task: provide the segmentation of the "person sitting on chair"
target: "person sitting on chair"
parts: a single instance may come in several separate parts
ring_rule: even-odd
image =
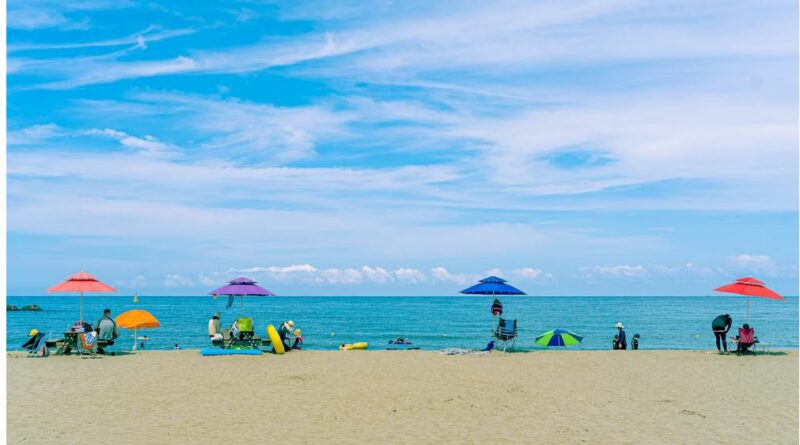
[[[102,318],[97,321],[95,332],[96,330],[98,340],[104,341],[108,345],[113,345],[115,340],[119,335],[115,321],[111,317],[111,313],[110,309],[105,309]],[[104,352],[103,348],[98,347],[97,353],[103,354]]]
[[[614,335],[613,339],[612,340],[612,349],[614,350],[618,350],[619,348],[619,335]]]
[[[221,332],[221,328],[220,315],[217,311],[212,317],[208,324],[208,334],[212,342],[222,340],[223,336]]]
[[[750,325],[746,323],[738,330],[739,334],[736,338],[737,348],[737,354],[744,354],[750,352],[750,348],[757,342],[754,329],[749,326]]]

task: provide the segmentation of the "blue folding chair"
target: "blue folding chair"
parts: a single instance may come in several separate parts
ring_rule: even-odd
[[[514,349],[518,331],[517,330],[517,319],[509,320],[499,318],[498,324],[496,328],[493,332],[493,337],[496,343],[496,348],[499,349],[502,347],[502,351],[505,352],[507,348]]]

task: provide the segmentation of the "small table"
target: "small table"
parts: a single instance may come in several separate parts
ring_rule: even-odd
[[[760,348],[762,353],[769,353],[770,351],[770,344],[767,342],[759,342],[754,344],[753,348],[754,352],[758,352],[759,347]]]
[[[78,348],[78,332],[67,332],[63,334],[64,336],[63,340],[58,340],[54,343],[58,345],[58,349],[53,355],[62,355],[69,354],[73,348]]]

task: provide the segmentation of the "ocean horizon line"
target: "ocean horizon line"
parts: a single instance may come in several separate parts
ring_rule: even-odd
[[[250,298],[457,298],[472,299],[489,297],[517,299],[522,298],[702,298],[707,297],[742,298],[742,295],[717,295],[713,294],[699,295],[672,295],[668,294],[652,295],[599,295],[581,295],[577,294],[571,295],[478,295],[345,295],[301,295],[281,294],[267,297],[257,296],[246,296]],[[165,297],[188,298],[197,298],[214,297],[211,295],[164,295],[135,293],[125,294],[114,294],[110,293],[94,294],[83,294],[83,298],[110,297]],[[38,295],[7,295],[6,298],[36,298],[43,297],[47,298],[54,297],[79,297],[79,294],[40,294]],[[798,298],[798,295],[781,295],[785,298]],[[223,297],[228,295],[219,295]]]

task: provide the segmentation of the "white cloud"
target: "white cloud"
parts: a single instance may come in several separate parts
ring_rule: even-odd
[[[378,283],[384,283],[395,280],[394,279],[391,273],[385,269],[381,267],[374,267],[364,266],[361,268],[361,272],[367,280]]]
[[[37,144],[61,137],[66,136],[69,132],[54,123],[43,124],[35,125],[17,130],[12,130],[7,133],[7,143],[9,146],[20,145],[26,145]]]
[[[609,276],[619,278],[642,277],[648,273],[647,269],[642,265],[618,265],[614,266],[593,266],[580,268],[580,270],[584,275],[585,278],[592,278],[596,276]]]
[[[522,279],[535,280],[543,279],[548,278],[552,278],[552,274],[543,271],[542,269],[529,267],[523,267],[523,268],[511,270],[513,275]]]
[[[137,290],[142,288],[147,287],[147,282],[146,278],[142,275],[138,275],[130,280],[119,280],[115,283],[120,287],[124,288]]]
[[[422,282],[426,280],[426,277],[424,273],[417,269],[411,268],[399,268],[393,271],[393,273],[399,282],[406,282],[414,284]]]
[[[162,285],[167,288],[173,288],[190,287],[194,285],[194,282],[190,278],[177,274],[167,274],[164,278]]]
[[[392,270],[377,266],[363,266],[359,268],[318,268],[309,264],[297,264],[286,266],[256,266],[230,270],[230,272],[258,274],[263,274],[274,280],[285,281],[298,281],[308,284],[314,284],[349,285],[367,283],[379,283],[398,282],[414,284],[421,282],[426,279],[425,275],[417,269],[407,268],[400,268]]]
[[[326,282],[330,284],[357,284],[364,281],[364,275],[358,269],[348,268],[346,269],[330,268],[319,271],[321,278]]]
[[[198,282],[202,285],[207,287],[214,286],[220,283],[219,282],[219,281],[207,275],[203,274],[198,274],[197,277]]]
[[[794,55],[792,26],[775,26],[776,19],[793,12],[789,6],[730,8],[702,7],[692,3],[690,19],[702,15],[706,20],[676,20],[680,6],[666,12],[656,4],[647,8],[633,7],[626,2],[600,2],[582,1],[563,4],[514,2],[502,4],[465,5],[461,8],[429,6],[420,7],[418,12],[398,19],[397,14],[359,15],[323,28],[331,31],[268,40],[252,45],[191,52],[192,56],[147,61],[75,61],[72,65],[56,58],[40,69],[62,79],[48,85],[61,88],[171,73],[242,73],[332,59],[328,65],[322,63],[316,70],[330,76],[359,75],[367,80],[389,77],[412,78],[418,73],[447,69],[491,69],[493,73],[510,70],[518,71],[548,64],[602,63],[610,60],[642,61],[750,55]],[[30,13],[29,26],[51,26],[58,23],[45,24]],[[633,18],[654,16],[659,17],[667,14],[671,20],[650,21]],[[754,19],[743,23],[743,15]],[[9,24],[23,21],[10,19]],[[175,64],[181,58],[187,63]]]
[[[148,43],[164,40],[175,37],[183,36],[195,33],[199,30],[190,28],[182,29],[164,30],[150,24],[146,29],[131,35],[119,38],[115,38],[104,40],[75,43],[17,43],[8,45],[8,52],[39,50],[50,50],[67,49],[90,48],[118,46],[132,46],[135,48],[146,49]]]
[[[86,131],[86,134],[93,135],[110,137],[119,141],[124,146],[150,153],[157,154],[173,151],[176,147],[158,141],[154,136],[147,135],[142,138],[132,136],[122,131],[111,129],[91,129]]]
[[[779,275],[779,268],[775,262],[770,256],[764,255],[741,254],[732,256],[726,258],[726,263],[735,273],[747,275],[754,274],[762,274],[768,276],[775,276]]]
[[[706,279],[719,277],[725,275],[725,271],[720,267],[712,267],[698,266],[690,262],[686,263],[686,264],[678,266],[658,265],[647,265],[648,271],[652,273],[680,279],[684,280],[688,278]]]
[[[45,28],[59,27],[66,30],[87,29],[89,24],[89,19],[84,16],[76,18],[74,14],[83,12],[131,7],[132,2],[125,0],[86,0],[78,2],[68,2],[48,0],[23,0],[8,2],[7,13],[7,27],[15,29],[31,30]]]
[[[463,285],[470,283],[473,283],[480,279],[478,275],[462,273],[452,273],[442,266],[438,266],[431,269],[432,276],[437,280],[445,282],[451,282],[456,284]]]

